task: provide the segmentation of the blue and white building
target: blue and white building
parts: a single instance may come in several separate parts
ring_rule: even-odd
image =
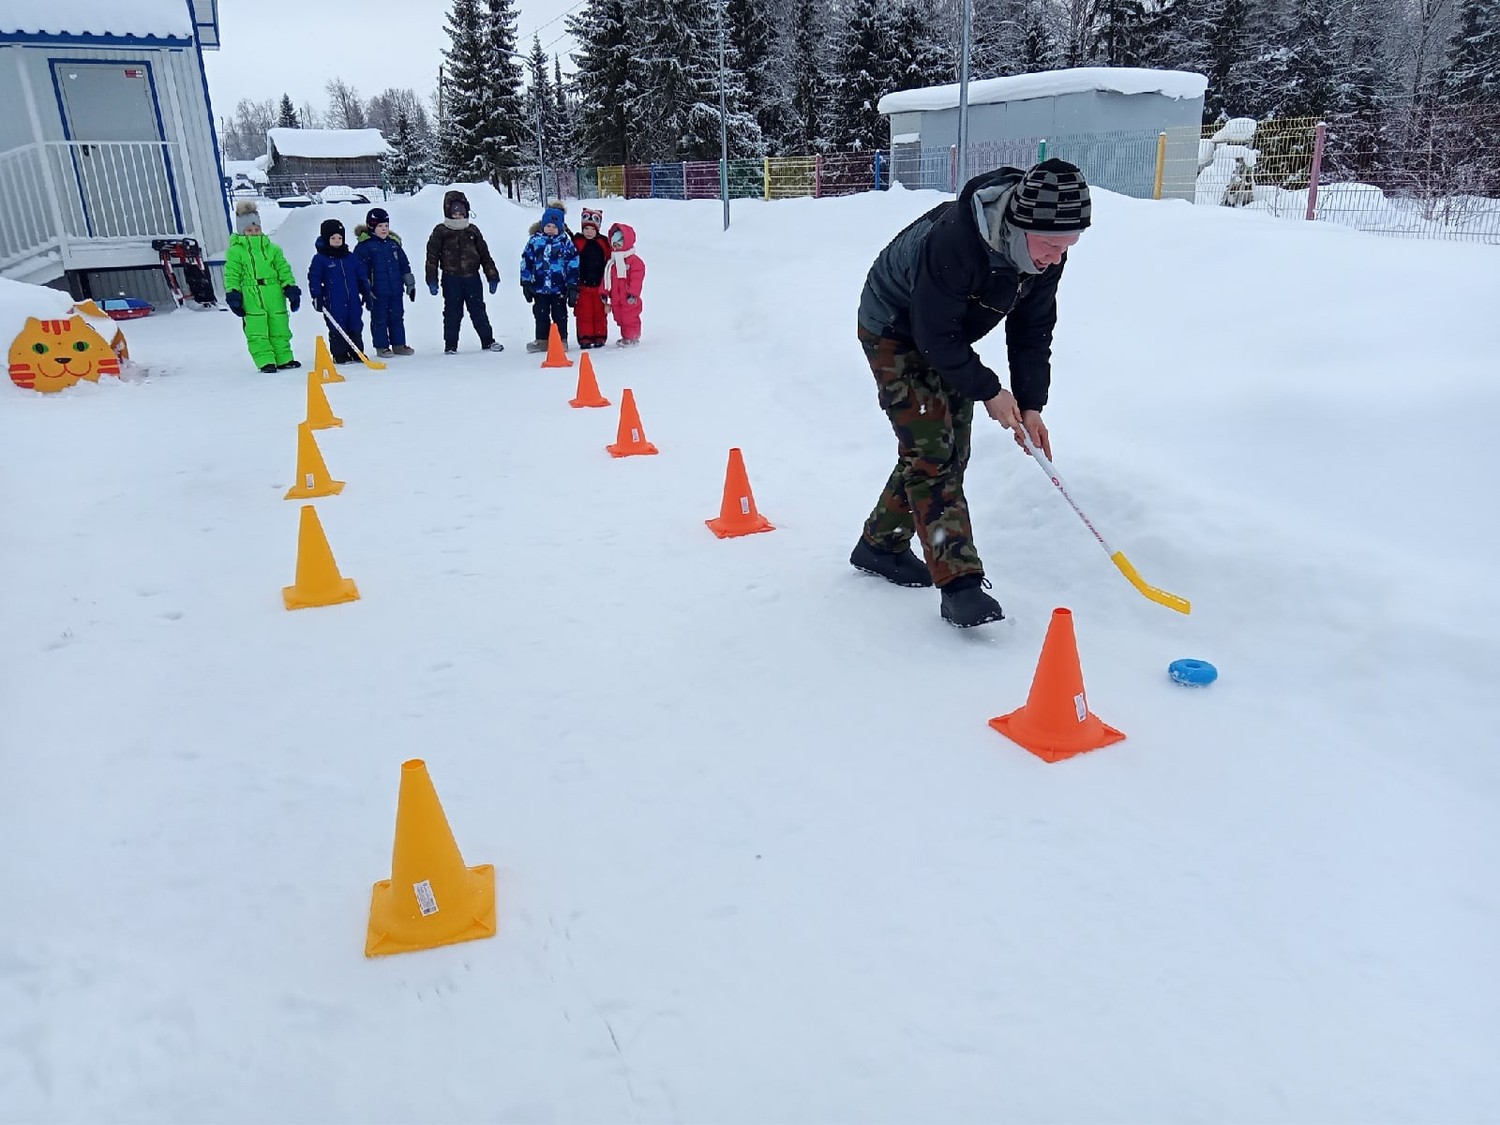
[[[0,215],[0,276],[70,288],[76,298],[112,296],[121,291],[159,301],[167,295],[152,239],[192,236],[218,279],[231,224],[202,55],[219,43],[217,0],[0,0]]]

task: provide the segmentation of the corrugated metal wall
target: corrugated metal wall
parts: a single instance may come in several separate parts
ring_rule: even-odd
[[[227,249],[229,231],[210,115],[197,52],[191,47],[160,49],[140,47],[103,48],[63,45],[5,48],[0,54],[15,55],[26,69],[36,101],[45,140],[60,141],[65,139],[50,63],[55,60],[65,60],[148,63],[151,68],[158,105],[166,140],[180,142],[186,161],[174,161],[174,178],[184,225],[201,241],[206,259],[221,259]],[[26,134],[19,143],[30,143],[32,133],[18,82],[14,99],[5,115],[19,117]],[[0,66],[0,93],[5,90],[4,66]],[[17,63],[6,58],[5,62],[13,73]]]
[[[158,314],[175,310],[175,303],[160,268],[98,271],[87,271],[77,276],[84,284],[74,286],[71,291],[76,300],[91,297],[97,301],[123,295],[147,300],[155,306]],[[216,294],[221,300],[224,292],[222,265],[209,266]],[[186,296],[191,296],[179,269],[178,282]]]

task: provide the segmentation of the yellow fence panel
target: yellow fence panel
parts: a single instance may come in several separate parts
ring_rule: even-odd
[[[625,197],[625,177],[624,166],[601,166],[597,169],[599,197]]]
[[[815,195],[817,187],[817,162],[815,157],[771,157],[766,159],[766,183],[765,198],[770,199],[780,199]]]

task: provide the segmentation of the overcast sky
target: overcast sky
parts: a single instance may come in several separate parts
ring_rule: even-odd
[[[219,7],[222,48],[204,53],[215,115],[229,116],[240,99],[260,100],[287,92],[298,107],[306,100],[321,112],[326,106],[325,82],[340,75],[367,98],[389,87],[411,87],[424,99],[434,91],[442,50],[449,44],[445,29],[449,0],[336,0],[333,6],[311,0],[221,0]],[[535,31],[549,54],[562,54],[564,71],[572,71],[563,13],[579,9],[582,0],[517,0],[519,50],[528,51]]]

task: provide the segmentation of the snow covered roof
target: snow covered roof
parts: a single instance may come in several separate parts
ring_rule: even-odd
[[[968,96],[969,104],[987,104],[1093,91],[1133,94],[1157,93],[1175,99],[1202,98],[1207,86],[1207,77],[1193,72],[1139,68],[1085,67],[971,81]],[[955,83],[888,94],[880,99],[877,108],[883,114],[956,108],[959,103],[959,85]]]
[[[194,22],[187,0],[131,0],[127,3],[110,0],[0,0],[0,34],[71,36],[124,36],[146,38],[193,39]]]
[[[383,156],[392,151],[377,128],[344,130],[273,128],[268,131],[267,137],[277,153],[283,156],[323,159],[357,159],[367,157]]]

